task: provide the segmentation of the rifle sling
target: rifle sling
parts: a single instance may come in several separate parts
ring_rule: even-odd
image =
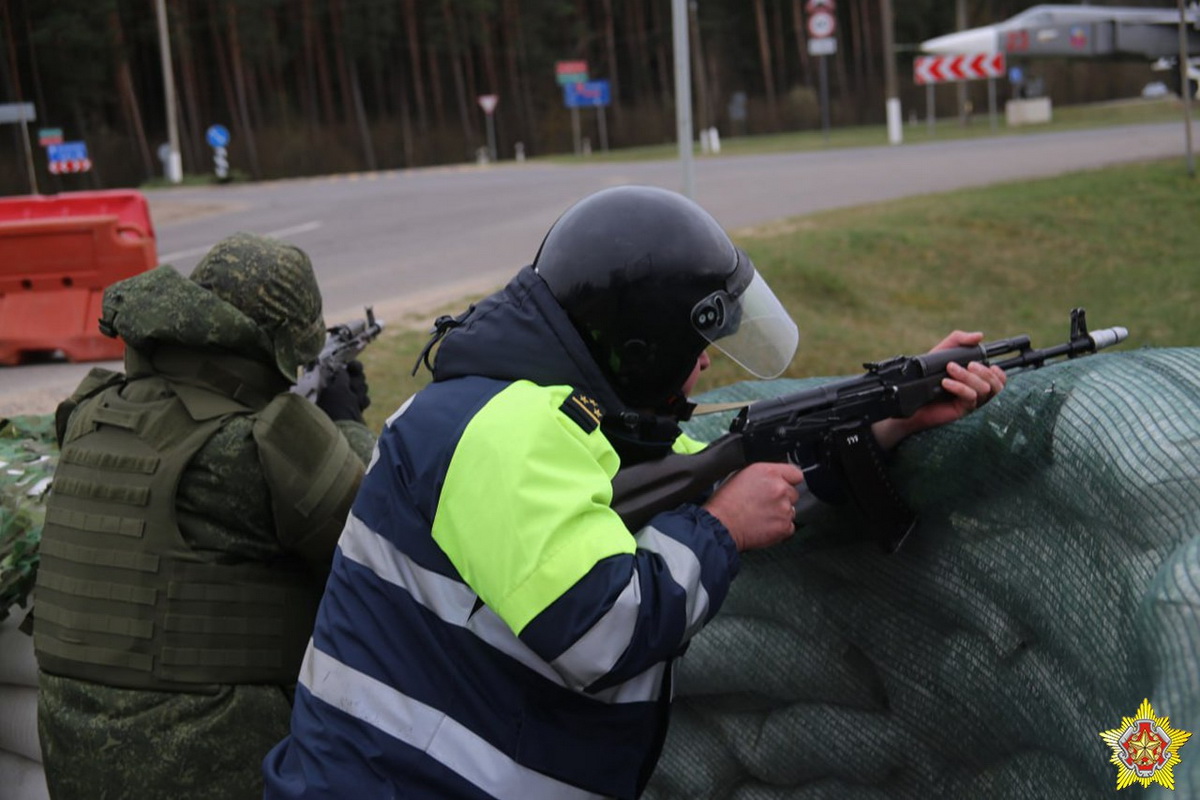
[[[917,517],[899,494],[889,477],[885,462],[885,455],[866,422],[858,422],[834,428],[829,433],[827,441],[831,458],[842,477],[845,489],[875,531],[884,550],[890,553],[896,551],[916,525]]]

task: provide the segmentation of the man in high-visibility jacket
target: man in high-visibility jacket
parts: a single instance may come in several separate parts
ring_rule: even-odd
[[[690,391],[714,344],[760,377],[775,377],[788,366],[798,339],[797,329],[748,258],[705,211],[684,197],[658,188],[627,186],[602,191],[573,206],[552,226],[534,262],[502,289],[460,317],[439,319],[432,345],[439,343],[432,381],[389,419],[347,521],[301,672],[290,735],[264,759],[267,799],[353,797],[563,799],[638,796],[654,768],[667,726],[673,660],[719,608],[738,569],[739,551],[773,544],[791,536],[801,471],[790,464],[755,464],[743,469],[706,497],[659,514],[640,530],[629,530],[611,506],[613,477],[620,466],[699,446],[679,434]],[[981,367],[954,384],[951,405],[960,414],[998,389],[1002,378]]]

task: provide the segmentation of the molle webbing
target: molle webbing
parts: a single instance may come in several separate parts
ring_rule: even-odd
[[[38,581],[38,621],[34,635],[40,667],[47,672],[127,688],[163,690],[194,690],[203,684],[293,683],[315,611],[316,598],[311,576],[303,565],[217,564],[205,561],[188,547],[179,531],[175,514],[176,491],[185,466],[228,417],[227,413],[197,423],[179,397],[165,391],[163,399],[138,404],[124,400],[115,386],[80,406],[71,417],[47,509]]]

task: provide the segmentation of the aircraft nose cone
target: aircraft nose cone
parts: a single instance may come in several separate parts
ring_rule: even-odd
[[[953,33],[927,40],[921,43],[921,48],[923,52],[941,55],[974,54],[990,54],[998,52],[998,35],[994,26],[987,26]]]

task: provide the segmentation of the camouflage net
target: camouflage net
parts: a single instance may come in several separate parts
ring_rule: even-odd
[[[840,509],[778,548],[748,554],[722,612],[694,641],[679,665],[676,708],[663,758],[646,795],[651,800],[774,800],[778,798],[1080,798],[1112,795],[1118,772],[1100,732],[1119,727],[1148,697],[1156,714],[1183,731],[1200,730],[1200,349],[1159,349],[1093,356],[1011,376],[1009,386],[996,400],[962,422],[914,437],[899,447],[892,470],[898,486],[922,520],[899,553],[888,556],[863,534],[854,512]],[[1200,797],[1200,735],[1174,768],[1177,792],[1150,785],[1165,797]],[[810,387],[815,381],[777,381],[728,387],[701,398],[708,402],[762,398]],[[727,414],[689,423],[690,433],[707,441],[727,429]]]
[[[57,452],[52,415],[22,416],[0,420],[0,620],[5,619],[14,605],[24,607],[35,580],[38,549],[45,513],[45,498],[57,460]]]

